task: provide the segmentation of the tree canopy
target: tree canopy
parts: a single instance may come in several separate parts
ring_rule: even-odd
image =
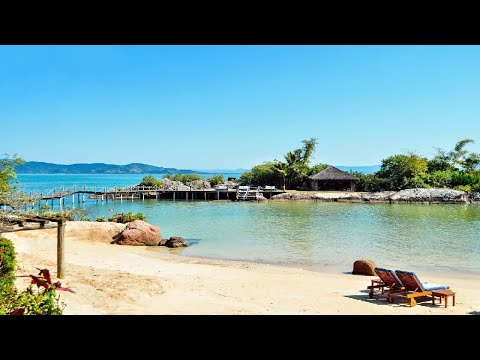
[[[24,164],[24,159],[20,158],[15,153],[12,157],[7,154],[4,154],[2,158],[0,158],[0,192],[6,192],[10,190],[11,186],[10,180],[16,178],[15,168],[20,165]]]

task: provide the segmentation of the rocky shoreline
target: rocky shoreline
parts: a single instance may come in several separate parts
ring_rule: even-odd
[[[416,189],[407,189],[399,191],[365,192],[289,192],[272,196],[271,201],[311,201],[334,202],[357,202],[380,203],[414,203],[437,204],[459,204],[480,203],[480,192],[469,194],[465,192],[446,188],[418,188]]]

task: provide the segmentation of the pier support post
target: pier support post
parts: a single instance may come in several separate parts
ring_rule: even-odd
[[[185,192],[185,198],[187,202],[188,200],[188,191]]]
[[[206,191],[202,192],[204,193],[204,200],[207,201],[207,195]]]
[[[175,191],[173,191],[173,201],[175,201],[175,196],[176,198],[175,194]]]
[[[142,192],[142,201],[146,200],[145,199],[145,194],[146,193]]]
[[[219,190],[217,190],[216,193],[216,199],[219,200],[220,198],[219,194]]]
[[[58,227],[57,228],[57,276],[58,278],[63,279],[65,274],[64,263],[64,245],[65,229],[66,219],[62,219],[57,222]]]

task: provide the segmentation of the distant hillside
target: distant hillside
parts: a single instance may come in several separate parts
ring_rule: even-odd
[[[195,171],[203,173],[214,174],[241,174],[249,170],[247,169],[240,168],[234,169],[217,168],[213,169],[193,169],[193,171]]]
[[[360,172],[366,174],[370,174],[380,170],[380,165],[374,165],[370,166],[334,166],[341,170],[346,171]]]
[[[84,163],[65,165],[42,162],[30,161],[16,168],[16,172],[20,174],[172,174],[179,173],[186,174],[195,173],[195,171],[172,168],[157,167],[152,165],[137,163],[133,163],[124,165],[120,165],[100,163],[94,163],[90,164]]]

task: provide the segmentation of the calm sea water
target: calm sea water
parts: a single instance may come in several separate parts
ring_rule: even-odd
[[[351,271],[352,264],[356,259],[370,258],[380,265],[394,268],[480,275],[480,205],[368,204],[307,202],[267,202],[263,203],[218,201],[209,202],[201,201],[136,200],[100,202],[89,200],[83,207],[91,218],[103,215],[108,217],[115,212],[142,212],[148,217],[148,221],[161,227],[162,235],[166,237],[177,235],[187,238],[192,246],[179,251],[156,248],[150,251],[172,251],[182,255],[294,265],[326,271]],[[95,184],[99,186],[123,186],[137,183],[143,175],[84,175],[83,184]],[[79,175],[19,175],[21,183],[35,190],[62,183]]]
[[[104,188],[123,187],[139,184],[144,176],[149,174],[18,174],[15,180],[19,182],[20,187],[26,192],[36,192],[51,193],[54,187],[58,190],[63,187],[68,188],[73,188],[73,185],[80,187],[86,186],[91,189],[96,186],[100,189]],[[235,173],[224,173],[225,180],[229,177],[234,177],[239,178],[241,174]],[[215,174],[201,174],[204,179],[210,177]],[[159,174],[152,175],[160,179],[164,176]]]

